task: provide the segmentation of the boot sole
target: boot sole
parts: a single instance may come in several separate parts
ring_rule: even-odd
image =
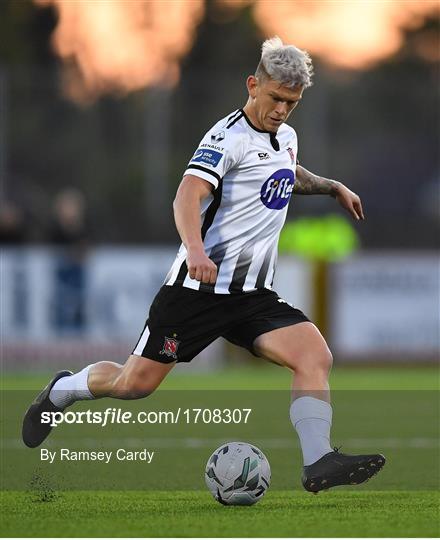
[[[308,478],[303,481],[304,488],[308,491],[314,493],[341,485],[358,485],[367,481],[375,475],[382,469],[386,462],[385,456],[379,454],[378,456],[370,459],[364,463],[355,464],[342,473],[342,474],[325,477]]]

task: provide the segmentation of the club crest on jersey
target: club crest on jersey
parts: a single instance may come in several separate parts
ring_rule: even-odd
[[[180,343],[181,342],[173,338],[165,337],[163,347],[160,353],[172,358],[177,359],[177,351]]]
[[[291,163],[292,165],[295,164],[295,156],[292,148],[290,147],[288,147],[287,150],[289,154],[291,159]]]
[[[268,180],[265,181],[261,189],[260,196],[261,200],[266,207],[272,209],[279,210],[285,207],[289,202],[293,189],[295,178],[294,172],[290,169],[279,169],[270,176]]]

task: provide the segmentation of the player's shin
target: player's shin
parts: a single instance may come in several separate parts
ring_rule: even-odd
[[[290,408],[290,415],[291,421],[299,437],[305,466],[314,463],[327,453],[332,452],[330,444],[330,432],[332,420],[332,407],[328,402],[315,397],[302,395],[293,401]]]

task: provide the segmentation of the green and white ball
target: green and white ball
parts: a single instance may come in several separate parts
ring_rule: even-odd
[[[263,452],[255,446],[244,442],[230,442],[223,445],[214,451],[207,463],[205,471],[205,481],[208,488],[215,499],[223,505],[253,505],[263,497],[270,485],[271,475],[269,462]]]

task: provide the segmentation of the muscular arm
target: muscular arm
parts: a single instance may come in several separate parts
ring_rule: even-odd
[[[313,194],[326,194],[335,197],[337,193],[340,182],[322,177],[316,175],[299,165],[296,166],[296,178],[293,190],[293,193],[310,195]]]
[[[193,279],[206,283],[215,283],[217,275],[217,267],[206,255],[201,235],[201,231],[200,208],[202,200],[209,196],[213,188],[207,181],[192,175],[186,175],[183,179],[178,189],[173,205],[176,226],[183,243],[187,250],[187,263],[189,276]]]
[[[297,165],[296,172],[296,177],[293,189],[294,193],[307,195],[318,194],[324,194],[329,195],[335,198],[343,208],[347,210],[354,219],[359,220],[364,219],[364,216],[361,201],[358,195],[353,192],[340,182],[315,175],[300,165]]]

